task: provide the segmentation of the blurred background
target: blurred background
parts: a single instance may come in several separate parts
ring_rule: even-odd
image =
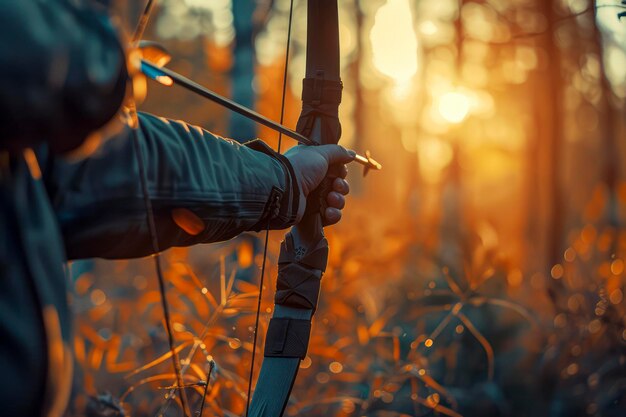
[[[345,89],[339,115],[343,128],[342,144],[362,152],[369,149],[385,168],[363,178],[358,166],[351,166],[352,193],[341,224],[328,230],[331,252],[308,355],[302,364],[286,414],[302,416],[626,416],[626,304],[624,300],[626,243],[626,184],[622,167],[626,159],[626,16],[626,4],[617,0],[340,0],[341,69]],[[179,416],[183,414],[169,386],[175,384],[154,268],[149,259],[126,261],[90,261],[73,264],[77,376],[73,415]],[[262,236],[251,234],[220,244],[170,250],[162,254],[177,345],[186,384],[209,380],[202,416],[240,416],[244,414],[262,255]],[[168,67],[273,119],[279,121],[290,6],[290,0],[160,0],[144,38],[162,42],[174,56]],[[196,124],[215,133],[241,141],[259,137],[276,147],[277,134],[181,89],[150,83],[141,110]],[[286,93],[285,124],[293,128],[298,117],[306,47],[306,1],[296,0],[293,6],[293,23]],[[284,232],[271,233],[259,337],[260,349],[272,310],[278,246]],[[144,5],[144,1],[117,1],[116,14],[130,33]],[[187,389],[192,409],[199,412],[205,387],[198,385]],[[295,142],[284,138],[282,151]]]

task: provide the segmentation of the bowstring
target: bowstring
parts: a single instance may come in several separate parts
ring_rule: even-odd
[[[132,139],[139,171],[140,183],[144,206],[147,216],[147,221],[157,277],[169,348],[176,377],[176,383],[180,390],[180,401],[184,417],[189,416],[188,401],[184,387],[182,372],[175,346],[175,341],[172,330],[169,306],[166,295],[167,291],[164,277],[163,277],[158,236],[152,203],[149,194],[147,176],[143,152],[140,144],[139,125],[136,103],[133,94],[129,99],[129,113],[131,121]],[[131,40],[131,46],[137,47],[147,26],[151,13],[156,2],[155,0],[148,0],[138,22]]]
[[[269,237],[271,217],[268,220],[265,235],[263,257],[260,280],[255,321],[252,352],[248,386],[246,401],[246,417],[248,417],[251,398],[251,393],[256,354],[260,313],[264,283]],[[280,119],[280,124],[283,125],[284,119],[288,72],[292,25],[294,0],[290,0],[290,7],[288,23],[288,30],[286,44],[286,49],[283,76]],[[277,152],[281,153],[282,137],[282,132],[279,132],[277,148]]]
[[[175,342],[171,326],[171,317],[169,309],[169,305],[166,298],[166,287],[164,277],[163,277],[158,237],[152,204],[149,196],[143,152],[140,145],[139,139],[138,126],[132,128],[133,134],[133,142],[140,173],[140,181],[144,205],[147,215],[147,222],[152,245],[154,264],[157,275],[162,308],[163,309],[166,333],[176,376],[177,384],[181,392],[180,398],[184,416],[189,416],[186,394],[184,388],[182,373],[175,346]]]
[[[137,45],[142,38],[152,12],[152,10],[156,2],[155,0],[148,0],[141,15],[139,19],[133,35],[131,39],[131,45]]]

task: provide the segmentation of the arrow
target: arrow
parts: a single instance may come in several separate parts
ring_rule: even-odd
[[[180,86],[233,111],[249,118],[254,121],[295,140],[302,144],[310,146],[317,146],[318,144],[301,134],[262,115],[255,111],[250,109],[214,92],[186,77],[172,70],[165,67],[159,66],[142,58],[141,63],[141,71],[149,78],[154,80],[163,85],[168,86],[175,84]],[[365,156],[356,153],[354,161],[364,166],[364,175],[370,170],[378,170],[382,169],[382,165],[372,158],[368,151]]]

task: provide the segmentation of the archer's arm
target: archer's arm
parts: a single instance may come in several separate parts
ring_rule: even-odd
[[[285,228],[295,222],[299,192],[288,162],[257,143],[254,148],[221,138],[195,126],[140,113],[140,142],[145,162],[149,192],[154,211],[160,249],[226,240],[244,231],[264,229],[271,218],[271,228]],[[62,229],[68,257],[72,259],[91,257],[122,258],[145,256],[152,252],[140,182],[140,175],[130,130],[126,127],[121,134],[105,143],[96,154],[80,162],[70,163],[58,157],[52,160],[43,173]],[[275,200],[277,195],[279,199],[279,210],[268,210],[270,198]]]

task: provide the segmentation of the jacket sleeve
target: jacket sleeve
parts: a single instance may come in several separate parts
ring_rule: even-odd
[[[273,229],[289,227],[296,219],[299,191],[290,163],[257,140],[247,146],[219,137],[195,126],[140,113],[139,143],[145,167],[148,190],[154,213],[160,251],[175,246],[186,246],[229,239],[244,231],[259,231],[269,226]],[[71,162],[52,156],[44,170],[45,181],[62,230],[69,260],[91,257],[124,258],[144,256],[153,252],[150,237],[137,157],[130,128],[124,127],[120,134],[106,142],[96,154],[79,162]]]
[[[77,148],[89,133],[105,124],[116,114],[124,98],[128,76],[124,50],[104,7],[95,7],[94,1],[49,0],[45,1],[3,1],[0,16],[0,149],[17,150],[33,146],[45,141],[54,152],[64,152]]]

